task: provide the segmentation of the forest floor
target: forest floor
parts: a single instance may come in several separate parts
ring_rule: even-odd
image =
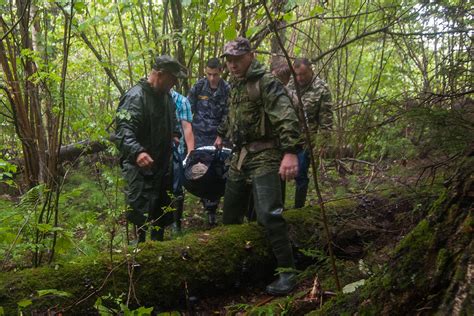
[[[422,217],[421,204],[414,200],[401,200],[394,196],[382,199],[377,197],[401,190],[410,190],[421,186],[436,187],[436,175],[419,179],[421,172],[429,162],[423,161],[410,162],[402,161],[386,161],[378,165],[361,161],[345,162],[326,161],[320,171],[320,183],[324,200],[356,199],[364,210],[354,210],[374,219],[378,225],[374,229],[384,230],[385,233],[371,243],[362,246],[354,239],[354,244],[339,252],[337,262],[343,279],[352,280],[356,283],[367,278],[387,261],[396,244],[414,227]],[[321,290],[330,294],[336,292],[332,274],[327,259],[305,257],[296,247],[296,256],[302,260],[297,268],[301,271],[301,280],[291,295],[284,297],[272,297],[265,293],[265,286],[273,279],[268,279],[258,283],[250,282],[243,284],[236,284],[234,288],[218,296],[207,297],[189,294],[188,306],[179,312],[203,314],[238,315],[254,314],[269,315],[287,313],[298,315],[311,308],[317,308],[320,303],[308,300],[308,295],[313,287],[316,275],[324,286]],[[185,210],[183,220],[183,233],[213,229],[207,223],[207,216],[198,198],[187,193],[185,204]],[[294,182],[287,183],[285,207],[291,209],[294,199]],[[317,205],[317,196],[310,173],[310,187],[306,205]],[[218,211],[218,223],[222,223],[222,202]],[[167,238],[176,238],[168,233]],[[350,285],[345,291],[351,291]]]
[[[319,177],[324,200],[356,199],[361,207],[354,212],[377,223],[375,230],[383,231],[381,237],[368,244],[361,245],[356,241],[343,249],[336,249],[340,278],[346,281],[343,285],[365,279],[385,263],[392,249],[421,218],[422,212],[418,200],[399,200],[392,194],[398,190],[414,190],[424,186],[431,188],[439,186],[436,175],[426,175],[420,180],[421,168],[428,162],[385,161],[375,164],[362,161],[342,161],[326,160],[321,166]],[[60,204],[64,209],[63,221],[64,237],[59,239],[57,260],[68,260],[78,255],[92,255],[105,251],[119,252],[126,239],[123,217],[123,196],[120,190],[120,172],[116,167],[96,162],[85,161],[68,171]],[[250,311],[267,315],[285,312],[296,315],[308,308],[307,294],[312,290],[314,278],[318,276],[322,290],[333,294],[336,290],[327,256],[323,252],[309,258],[296,249],[296,255],[299,260],[298,269],[302,270],[300,283],[290,296],[282,298],[268,296],[264,291],[268,279],[258,283],[245,281],[219,296],[207,297],[202,293],[188,293],[187,306],[182,306],[180,312],[191,314],[229,314],[242,315]],[[31,246],[31,240],[26,237],[16,241],[16,231],[24,222],[19,214],[22,206],[13,189],[0,191],[0,207],[5,210],[0,216],[0,230],[7,233],[0,241],[0,254],[6,258],[1,262],[3,271],[27,266],[28,258],[24,250]],[[198,198],[186,193],[182,234],[212,229],[207,223],[207,217]],[[285,208],[291,208],[294,200],[294,182],[287,184]],[[307,205],[317,205],[317,196],[311,176]],[[181,238],[166,229],[165,239]],[[222,221],[222,200],[218,212],[218,226]],[[128,240],[134,240],[133,231],[128,230]],[[309,301],[314,308],[322,302]],[[112,238],[113,249],[106,248]],[[361,226],[365,221],[358,221]],[[109,229],[112,222],[114,229]],[[15,241],[15,247],[10,246]]]

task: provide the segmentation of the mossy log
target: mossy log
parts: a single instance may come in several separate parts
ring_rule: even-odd
[[[245,261],[245,277],[253,281],[259,280],[272,274],[274,267],[274,260],[262,228],[253,223],[233,226],[218,227],[209,231],[189,234],[175,240],[141,244],[138,252],[125,255],[115,255],[112,260],[105,254],[95,258],[81,258],[76,261],[52,267],[44,267],[0,274],[0,304],[8,315],[16,313],[18,302],[26,299],[32,303],[24,310],[36,312],[42,312],[49,310],[78,314],[86,314],[94,311],[93,305],[97,298],[109,294],[118,298],[122,293],[131,298],[131,303],[143,306],[156,306],[155,310],[172,307],[183,307],[186,303],[186,295],[201,295],[221,292],[233,286],[242,276],[242,266]],[[285,217],[289,224],[290,234],[293,241],[302,247],[325,248],[326,240],[320,217],[319,209],[315,207],[298,210],[285,211]],[[340,201],[327,204],[336,246],[341,250],[355,238],[361,243],[377,237],[372,228],[361,226],[347,225],[347,219],[352,217],[359,204],[352,201]],[[40,296],[38,290],[51,290],[46,295]]]
[[[343,314],[376,315],[474,315],[474,245],[473,241],[474,221],[474,151],[466,158],[452,178],[448,181],[449,185],[444,193],[432,205],[427,217],[419,222],[415,228],[398,243],[390,260],[381,271],[369,279],[364,286],[355,292],[347,295],[342,295],[326,304],[322,310],[315,311],[312,315],[339,315]]]

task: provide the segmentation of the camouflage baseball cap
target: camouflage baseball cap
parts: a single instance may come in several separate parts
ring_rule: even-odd
[[[247,38],[239,37],[234,40],[226,43],[224,47],[224,51],[221,57],[230,56],[238,56],[243,55],[249,52],[251,52],[251,47],[250,42]]]
[[[177,60],[170,56],[166,55],[162,55],[156,57],[152,68],[159,71],[164,71],[169,73],[173,75],[178,78],[185,78],[188,76],[187,73],[187,69],[177,61]]]

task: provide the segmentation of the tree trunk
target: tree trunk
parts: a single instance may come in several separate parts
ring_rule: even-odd
[[[174,31],[179,36],[176,42],[177,46],[177,59],[183,66],[187,66],[185,55],[185,51],[182,42],[183,31],[182,8],[181,1],[171,0],[170,2],[173,19],[173,23]],[[186,95],[189,90],[189,86],[187,78],[182,80],[182,88],[183,88],[182,92]]]
[[[271,61],[271,65],[283,61],[285,61],[283,57],[279,57],[283,55],[281,48],[278,43],[278,41],[275,35],[272,35],[271,42],[271,54],[272,52]],[[287,22],[282,19],[277,19],[279,20],[275,20],[275,24],[274,27],[281,30],[278,33],[281,40],[284,45],[286,44],[286,29],[285,27]],[[275,1],[271,1],[273,6],[272,10],[274,14],[278,14],[284,11],[284,8],[288,1],[289,0],[279,0]]]

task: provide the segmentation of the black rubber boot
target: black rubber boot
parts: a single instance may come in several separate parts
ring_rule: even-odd
[[[137,228],[138,242],[138,243],[142,243],[146,241],[146,237],[147,231],[143,227],[141,228]]]
[[[255,203],[255,208],[257,212],[257,219],[260,224],[264,226],[279,268],[295,268],[292,249],[288,234],[287,224],[282,215],[283,210],[282,199],[282,190],[279,176],[277,172],[264,175],[253,179],[253,191]],[[284,295],[291,291],[295,286],[294,273],[281,273],[278,279],[267,287],[267,291],[271,294],[276,295]]]
[[[286,272],[282,272],[284,273],[280,273],[278,279],[277,279],[266,287],[266,292],[272,295],[286,295],[288,294],[295,288],[296,284],[296,273]]]
[[[182,197],[178,197],[175,203],[174,208],[175,206],[174,217],[174,221],[172,229],[174,234],[180,234],[182,230],[182,217],[184,205],[184,198]]]
[[[231,179],[227,179],[225,190],[225,196],[223,210],[223,225],[238,224],[242,224],[245,212],[247,211],[246,207],[242,207],[242,205],[248,205],[250,195],[250,191],[251,187],[243,180],[237,181],[232,181]]]
[[[162,227],[156,226],[151,228],[151,240],[154,241],[163,241],[164,237],[164,228]]]
[[[308,186],[306,185],[304,186],[296,187],[295,192],[295,201],[294,208],[296,209],[304,207],[305,205],[307,194]]]
[[[208,216],[208,225],[212,227],[217,225],[216,212],[216,210],[214,209],[209,209],[207,210]]]

